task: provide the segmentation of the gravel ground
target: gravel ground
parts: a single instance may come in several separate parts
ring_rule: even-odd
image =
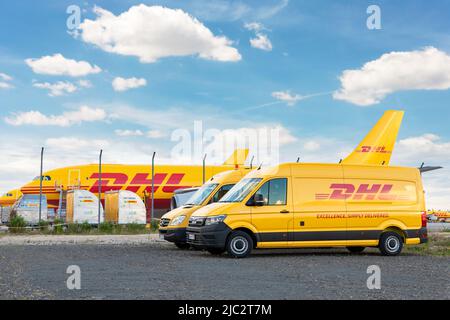
[[[189,250],[183,252],[170,244],[155,242],[144,245],[54,245],[26,246],[8,245],[0,247],[0,299],[231,299],[450,299],[450,257],[403,255],[396,257],[381,257],[377,250],[372,249],[361,255],[349,255],[345,249],[289,250],[277,250],[257,251],[249,258],[236,260],[225,256],[215,257],[206,252]],[[69,265],[78,265],[81,269],[81,290],[68,290],[66,286],[66,270]],[[369,265],[378,265],[381,269],[381,290],[368,290],[366,284],[368,275],[366,271]]]
[[[136,235],[8,235],[0,236],[0,246],[19,245],[43,246],[52,245],[83,245],[87,244],[100,245],[116,245],[120,244],[127,245],[144,245],[156,242],[166,242],[159,239],[159,234],[138,234]]]

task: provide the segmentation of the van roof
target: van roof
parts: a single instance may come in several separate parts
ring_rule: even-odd
[[[285,163],[277,165],[263,168],[253,171],[246,176],[249,177],[281,176],[300,174],[312,177],[319,177],[328,175],[335,170],[336,175],[342,175],[343,169],[346,173],[346,176],[360,176],[365,174],[370,175],[379,175],[380,178],[387,177],[395,179],[399,178],[415,179],[420,173],[418,168],[411,167],[391,166],[369,165],[351,165],[341,164],[319,163]]]
[[[207,181],[209,182],[207,183],[221,183],[219,184],[228,183],[236,183],[240,181],[247,173],[251,171],[251,169],[249,168],[240,168],[238,169],[230,170],[219,173],[215,175]]]

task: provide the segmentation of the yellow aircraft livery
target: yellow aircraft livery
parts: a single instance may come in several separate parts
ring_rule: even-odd
[[[404,112],[402,111],[388,110],[384,114],[373,128],[350,155],[342,161],[342,164],[388,165],[392,154],[399,129],[403,118]]]
[[[0,207],[6,207],[11,206],[20,198],[22,194],[19,189],[16,189],[9,191],[4,194],[0,197]]]
[[[97,164],[90,164],[56,169],[45,172],[42,176],[43,185],[42,189],[47,198],[47,202],[50,207],[58,207],[61,190],[65,191],[73,189],[84,189],[98,195],[99,187],[99,173]],[[188,165],[156,165],[154,177],[155,205],[155,216],[159,215],[167,211],[170,207],[170,201],[174,190],[203,185],[203,167]],[[105,193],[109,191],[126,190],[136,193],[143,199],[151,200],[152,173],[150,165],[137,165],[105,164],[102,167],[101,181],[102,201]],[[233,154],[222,166],[205,166],[205,182],[218,173],[243,165],[249,153],[248,149],[238,149]],[[24,194],[39,194],[40,190],[39,176],[19,190]]]

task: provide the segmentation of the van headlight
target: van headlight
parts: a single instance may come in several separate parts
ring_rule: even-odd
[[[169,225],[173,226],[181,224],[185,219],[187,217],[184,215],[180,215],[182,216],[179,216],[175,218],[171,221]]]
[[[207,217],[205,221],[205,225],[208,225],[217,224],[224,221],[224,219],[228,216],[224,215],[217,215],[219,216],[215,216]]]

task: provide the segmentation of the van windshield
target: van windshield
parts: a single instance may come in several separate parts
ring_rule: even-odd
[[[242,180],[233,187],[219,202],[241,202],[250,192],[254,190],[254,189],[259,183],[262,179],[260,178],[247,178]]]
[[[210,183],[204,185],[194,193],[191,197],[186,203],[185,205],[201,205],[209,196],[215,189],[218,185],[217,183],[213,184],[214,183]]]

